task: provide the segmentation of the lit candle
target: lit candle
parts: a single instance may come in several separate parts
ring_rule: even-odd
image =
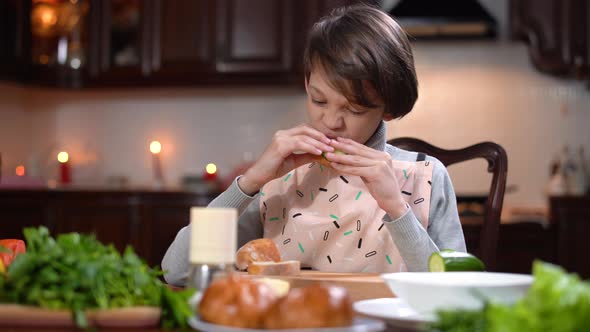
[[[18,165],[20,166],[17,166],[15,171],[16,175],[20,177],[25,176],[26,172],[26,170],[24,166],[22,165]]]
[[[213,163],[209,163],[208,165],[207,163],[205,170],[204,179],[208,181],[216,181],[217,179],[217,166]]]
[[[60,164],[60,183],[64,185],[70,184],[71,180],[71,171],[69,161],[69,155],[67,152],[63,151],[58,153],[57,157],[58,161]]]
[[[161,187],[163,184],[163,177],[162,166],[160,156],[162,149],[162,144],[158,141],[152,141],[149,146],[150,151],[152,154],[153,173],[156,187]]]

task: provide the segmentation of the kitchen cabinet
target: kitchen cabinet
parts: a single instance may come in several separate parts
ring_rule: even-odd
[[[516,273],[532,274],[533,261],[538,260],[553,263],[557,263],[557,231],[552,225],[548,226],[544,226],[537,222],[517,222],[511,223],[501,224],[499,232],[499,239],[497,265],[498,271]]]
[[[0,190],[0,238],[23,238],[22,229],[26,227],[46,226],[53,235],[71,232],[94,234],[98,240],[106,244],[112,243],[121,253],[128,245],[133,246],[137,253],[151,265],[159,265],[167,249],[179,230],[190,223],[190,208],[194,206],[206,206],[217,194],[204,195],[187,192],[171,191],[114,191],[108,190],[98,191],[76,190]]]
[[[557,229],[557,259],[559,264],[569,271],[578,273],[582,278],[586,279],[590,278],[590,260],[588,260],[587,253],[590,252],[590,243],[588,240],[588,234],[590,234],[590,196],[571,196],[551,197],[550,202],[550,207],[551,221]]]
[[[109,194],[90,192],[64,192],[50,200],[56,222],[55,234],[74,232],[93,234],[101,241],[105,243],[112,243],[121,253],[128,244],[137,249],[140,255],[143,249],[138,244],[140,222],[139,218],[140,202],[138,197],[124,193],[116,192]]]
[[[498,233],[497,255],[495,271],[502,272],[521,273],[530,274],[533,262],[538,259],[548,262],[556,262],[557,248],[557,231],[553,224],[548,226],[535,221],[523,220],[519,222],[500,223]],[[468,253],[480,256],[480,239],[487,196],[470,194],[471,195],[457,194],[457,206]]]
[[[50,231],[55,231],[55,226],[54,221],[49,210],[48,199],[47,195],[32,195],[27,191],[0,191],[0,238],[14,238],[23,239],[22,229],[26,227],[35,227],[40,225],[44,225],[50,229]]]
[[[186,226],[190,223],[190,207],[195,206],[206,206],[214,197],[183,193],[179,193],[172,195],[163,196],[156,194],[144,195],[143,200],[144,203],[140,218],[142,221],[140,229],[139,247],[142,248],[142,255],[151,258],[151,265],[155,264],[159,265],[168,247],[172,242],[180,229]]]
[[[333,8],[358,2],[350,0],[179,0],[172,1],[154,0],[120,0],[38,1],[34,2],[13,0],[0,5],[18,14],[14,20],[2,20],[0,27],[0,44],[21,45],[1,51],[0,56],[7,65],[0,68],[0,75],[8,78],[8,70],[18,69],[18,80],[26,83],[65,87],[153,86],[182,85],[204,86],[208,85],[301,84],[303,49],[308,28],[318,19]],[[17,59],[23,63],[16,65],[11,64]]]
[[[151,0],[97,1],[92,2],[91,15],[91,23],[92,37],[90,41],[89,86],[114,86],[147,85],[174,83],[199,83],[205,76],[213,73],[212,68],[215,54],[212,24],[215,20],[214,2],[207,0],[187,0],[171,1]]]
[[[313,25],[316,22],[322,17],[330,13],[333,9],[345,6],[353,5],[360,2],[359,1],[349,0],[306,0],[302,1],[297,1],[297,12],[304,13],[297,21],[296,29],[300,32],[295,35],[293,44],[294,50],[294,57],[295,61],[294,68],[296,75],[296,80],[303,81],[303,56],[307,37],[307,33]],[[364,3],[373,4],[377,3],[374,1],[361,1]]]
[[[577,273],[584,279],[590,278],[590,262],[587,258],[587,254],[590,250],[590,243],[587,238],[590,233],[590,196],[562,196],[550,198],[550,214],[548,226],[534,222],[502,223],[499,230],[497,268],[498,272],[531,273],[532,262],[537,259],[557,264],[563,267],[569,272]],[[481,225],[471,222],[466,224],[462,218],[464,233],[468,251],[477,254]]]
[[[217,34],[218,57],[216,63],[216,70],[221,73],[261,72],[289,73],[292,67],[292,48],[294,28],[293,23],[294,1],[290,0],[222,0],[217,2],[218,13]]]
[[[152,47],[151,62],[151,80],[161,83],[192,82],[205,82],[207,77],[211,77],[214,73],[214,64],[216,55],[215,34],[215,26],[218,19],[215,3],[209,0],[186,0],[170,1],[156,0],[154,4],[153,11],[154,11],[151,34]]]
[[[11,0],[9,1],[0,1],[0,78],[16,80],[20,76],[24,75],[24,59],[27,57],[26,50],[29,46],[25,37],[28,25],[25,13],[29,11],[29,6],[22,1]]]
[[[171,191],[53,190],[0,190],[0,238],[23,238],[22,229],[26,227],[47,226],[53,235],[69,232],[79,232],[93,234],[103,243],[112,243],[120,252],[128,245],[132,245],[138,254],[152,266],[159,265],[169,245],[174,239],[178,231],[190,223],[190,208],[194,206],[206,206],[218,193],[213,193],[204,195],[189,192]],[[498,271],[507,272],[530,273],[532,263],[536,258],[554,263],[557,259],[558,232],[554,224],[546,228],[537,223],[500,224],[498,250]],[[583,271],[585,262],[583,253],[589,251],[584,246],[584,236],[589,220],[586,213],[586,217],[568,217],[568,227],[559,229],[559,244],[566,249],[561,251],[563,258],[559,262],[572,271]],[[466,219],[463,215],[462,222],[468,250],[477,255],[481,225],[475,218]],[[586,251],[575,254],[579,247]],[[575,215],[579,210],[567,210]],[[564,211],[560,207],[554,211]]]
[[[90,9],[88,18],[90,35],[86,46],[88,50],[88,65],[86,69],[89,75],[89,85],[123,85],[140,80],[150,74],[151,69],[150,34],[149,36],[150,26],[149,13],[152,8],[153,0],[146,1],[128,0],[124,1],[110,0],[103,1],[95,0],[90,3]]]
[[[511,0],[510,11],[511,34],[513,39],[524,40],[528,43],[530,58],[535,67],[539,70],[550,74],[587,79],[590,75],[590,4],[585,0]]]
[[[495,271],[500,272],[521,273],[528,274],[532,273],[532,264],[537,259],[553,263],[557,262],[557,232],[554,226],[545,227],[537,222],[518,222],[516,223],[504,223],[500,224],[498,236],[497,257],[497,265]],[[467,251],[477,256],[479,253],[479,241],[481,229],[481,224],[473,223],[462,224]]]

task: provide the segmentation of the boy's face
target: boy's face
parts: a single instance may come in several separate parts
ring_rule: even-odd
[[[349,103],[345,96],[331,87],[325,77],[324,71],[320,68],[316,68],[311,72],[309,80],[306,84],[307,98],[306,104],[310,125],[331,138],[341,137],[348,138],[363,144],[370,138],[377,128],[382,120],[388,121],[392,119],[390,115],[384,112],[383,102],[380,97],[375,96],[372,102],[379,106],[375,108],[369,108]]]

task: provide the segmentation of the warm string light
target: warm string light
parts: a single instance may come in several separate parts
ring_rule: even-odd
[[[43,24],[48,26],[53,25],[55,25],[57,22],[57,16],[55,12],[50,10],[49,10],[42,12],[40,16],[40,19]]]

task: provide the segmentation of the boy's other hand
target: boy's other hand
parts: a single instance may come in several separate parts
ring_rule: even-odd
[[[334,169],[345,174],[360,176],[371,194],[381,208],[389,214],[393,219],[397,219],[405,214],[407,208],[394,172],[393,163],[389,154],[383,151],[378,151],[347,138],[338,138],[330,143],[335,149],[345,152],[346,154],[327,153],[326,157]]]

